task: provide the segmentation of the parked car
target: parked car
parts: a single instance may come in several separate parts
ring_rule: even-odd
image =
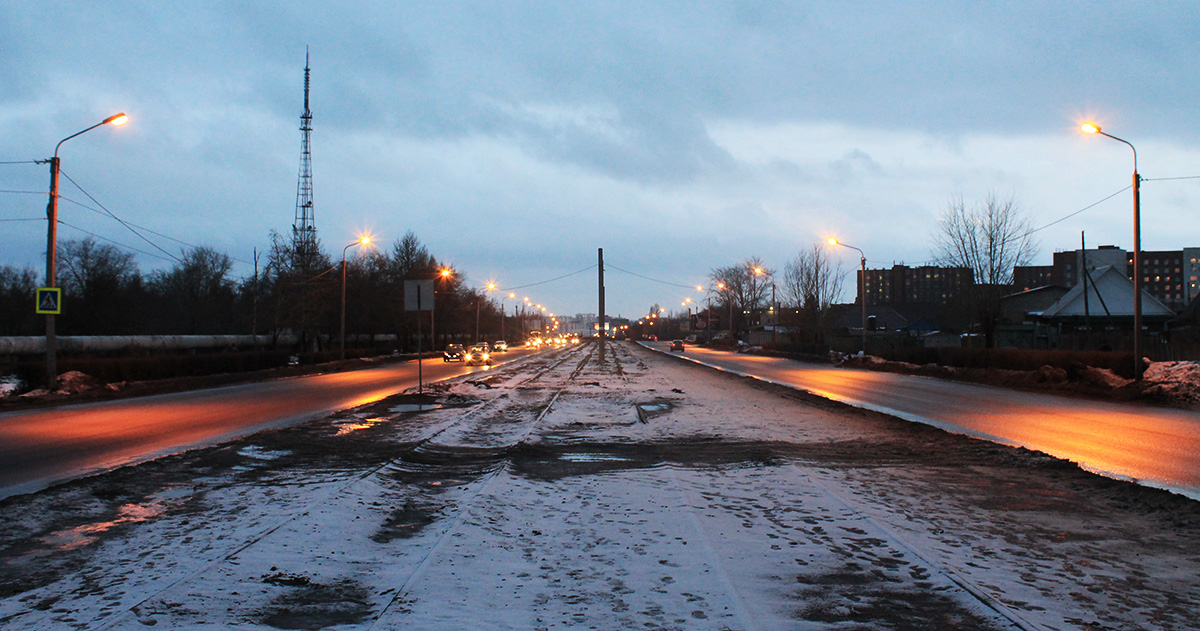
[[[508,352],[508,347],[507,342],[503,340],[500,340],[493,343],[492,347],[493,351],[498,352]]]
[[[471,347],[467,353],[465,362],[469,365],[477,364],[490,366],[492,362],[487,344],[476,344]]]
[[[445,349],[443,355],[444,362],[457,361],[465,361],[466,352],[461,344],[448,344]]]
[[[676,339],[671,342],[670,347],[670,351],[677,351],[684,352],[684,341],[680,339]]]

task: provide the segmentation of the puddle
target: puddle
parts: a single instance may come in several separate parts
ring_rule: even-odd
[[[150,503],[142,505],[136,504],[127,504],[120,507],[117,516],[109,521],[91,523],[49,533],[41,538],[42,542],[54,548],[58,551],[68,551],[77,549],[96,542],[101,534],[120,525],[143,522],[153,518],[163,513],[165,509],[164,503],[160,499]]]
[[[238,451],[239,455],[259,460],[275,460],[280,458],[289,454],[288,451],[271,450],[257,445],[250,445]]]
[[[369,418],[358,422],[338,424],[336,436],[343,436],[359,430],[368,429],[388,419],[376,417],[377,418]]]
[[[594,462],[629,462],[630,459],[616,454],[608,453],[588,452],[590,453],[569,453],[560,455],[559,459],[564,461],[581,463]]]
[[[424,404],[402,404],[394,406],[390,409],[391,412],[396,413],[413,413],[429,411],[444,408],[443,404],[435,403],[426,403]]]

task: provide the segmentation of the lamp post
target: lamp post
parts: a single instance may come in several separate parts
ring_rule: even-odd
[[[725,283],[719,282],[717,286],[719,290],[725,292],[727,300],[729,303],[729,328],[731,341],[736,341],[736,331],[734,325],[734,303],[732,291]]]
[[[777,344],[778,314],[778,310],[775,297],[775,280],[772,274],[760,267],[753,268],[755,275],[765,275],[771,279],[772,296],[771,303],[772,305],[771,310],[774,318],[773,325],[773,344]]]
[[[435,275],[434,284],[434,295],[432,298],[432,302],[434,309],[431,310],[431,348],[435,347],[437,343],[436,336],[436,307],[437,281],[441,279],[447,279],[452,275],[452,271],[448,268],[443,268]]]
[[[372,239],[368,236],[363,236],[359,240],[348,245],[344,248],[341,261],[342,273],[341,301],[340,320],[340,330],[339,334],[340,344],[339,359],[345,360],[345,330],[346,308],[346,287],[347,271],[346,254],[349,248],[361,245],[369,245]]]
[[[1142,380],[1143,365],[1140,349],[1142,310],[1142,276],[1140,262],[1141,255],[1140,234],[1140,178],[1137,167],[1137,159],[1136,148],[1127,141],[1109,134],[1102,131],[1100,126],[1090,122],[1086,122],[1081,125],[1081,129],[1084,133],[1102,135],[1125,144],[1133,151],[1133,171],[1132,178],[1133,200],[1133,222],[1134,226],[1133,245],[1133,258],[1134,314],[1133,337],[1132,341],[1134,360],[1134,379],[1138,381]]]
[[[866,356],[866,325],[867,321],[866,308],[866,262],[865,253],[859,248],[841,242],[835,238],[829,238],[827,242],[831,245],[838,245],[856,250],[860,253],[861,271],[861,277],[859,289],[859,297],[861,305],[861,319],[862,355]]]
[[[62,144],[75,137],[106,124],[120,126],[128,122],[128,115],[119,113],[85,129],[60,140],[55,149],[53,157],[49,160],[51,180],[47,213],[48,221],[46,275],[46,287],[52,289],[56,287],[56,245],[58,205],[58,183],[60,167],[59,150]],[[53,391],[57,384],[55,314],[46,313],[46,388]]]

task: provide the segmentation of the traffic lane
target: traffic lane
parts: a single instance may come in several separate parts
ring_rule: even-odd
[[[940,379],[803,363],[785,359],[741,354],[688,346],[684,353],[696,361],[807,390],[821,396],[1002,443],[1030,448],[1073,461],[1088,469],[1116,477],[1136,479],[1195,495],[1200,488],[1200,414],[1185,410],[1080,399],[1050,394],[1027,392]],[[650,345],[664,351],[665,344]]]
[[[317,417],[384,398],[417,385],[418,364],[414,361],[361,370],[288,378],[209,389],[93,403],[17,411],[0,415],[0,497],[43,487],[47,483],[118,466],[264,429]],[[488,369],[437,360],[424,360],[421,367],[427,383]],[[522,349],[501,354],[497,364],[518,359],[532,352]]]

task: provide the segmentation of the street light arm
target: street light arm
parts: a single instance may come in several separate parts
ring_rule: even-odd
[[[54,157],[57,158],[59,150],[62,144],[71,139],[99,127],[110,123],[119,124],[123,124],[128,118],[123,112],[110,117],[96,124],[60,140],[55,149]],[[115,123],[120,119],[121,123]]]
[[[1129,146],[1133,153],[1134,168],[1134,172],[1137,173],[1137,156],[1136,149],[1130,142],[1097,129],[1096,133],[1110,138],[1116,140]]]

